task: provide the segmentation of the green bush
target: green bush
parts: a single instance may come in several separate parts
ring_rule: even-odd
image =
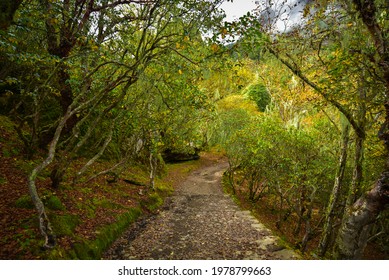
[[[266,116],[254,117],[245,128],[236,132],[230,139],[225,148],[228,156],[231,170],[235,170],[235,173],[239,174],[248,190],[250,200],[254,201],[259,200],[265,190],[269,194],[276,195],[280,188],[291,188],[295,189],[294,194],[297,195],[305,188],[317,187],[319,192],[330,188],[333,183],[333,171],[337,162],[333,159],[333,155],[327,150],[323,150],[319,147],[322,143],[317,142],[310,131],[293,127],[287,127],[273,116]]]
[[[259,111],[264,112],[269,104],[271,103],[271,97],[265,85],[260,84],[256,84],[249,87],[247,94],[251,100],[252,100],[256,103],[259,110]]]

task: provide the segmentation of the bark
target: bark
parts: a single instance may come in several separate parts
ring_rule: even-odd
[[[89,100],[82,103],[77,107],[73,109],[73,106],[69,106],[69,107],[65,114],[60,120],[49,146],[49,150],[46,158],[38,165],[33,169],[28,177],[28,184],[30,195],[37,211],[38,211],[39,221],[39,226],[41,233],[45,240],[44,248],[51,248],[55,246],[55,237],[43,204],[39,196],[36,185],[36,179],[40,172],[46,168],[53,160],[55,156],[59,140],[62,132],[68,120],[75,114],[79,112],[89,105],[95,101],[96,97],[94,96]],[[73,101],[77,104],[81,96],[80,96]]]
[[[311,240],[314,233],[314,230],[312,229],[311,222],[313,208],[314,204],[314,200],[316,193],[317,189],[314,187],[313,186],[312,191],[309,197],[309,200],[307,204],[307,213],[304,219],[305,221],[305,233],[301,243],[301,251],[304,252],[305,252],[308,242]]]
[[[45,240],[44,247],[46,248],[50,248],[54,247],[56,243],[56,239],[48,217],[41,199],[40,199],[35,182],[37,177],[41,171],[49,165],[53,161],[55,154],[57,145],[62,131],[69,117],[71,117],[72,113],[69,109],[61,120],[55,132],[53,139],[50,144],[48,155],[44,161],[32,170],[28,178],[28,184],[30,195],[38,213],[39,222],[39,226],[41,233]]]
[[[153,153],[150,153],[149,161],[150,165],[150,187],[153,191],[155,188],[155,179],[157,167],[157,159],[156,155],[153,155]]]
[[[325,216],[325,221],[321,238],[319,245],[318,252],[319,256],[324,256],[328,248],[330,242],[330,238],[333,232],[333,221],[335,212],[335,208],[338,202],[340,194],[342,188],[342,184],[346,167],[347,159],[347,154],[349,142],[350,125],[346,124],[342,130],[342,144],[341,153],[339,161],[339,168],[336,176],[334,185],[330,197]]]
[[[360,187],[362,182],[363,162],[363,151],[364,139],[359,137],[356,137],[355,146],[355,157],[354,164],[353,177],[351,187],[349,191],[346,203],[346,209],[349,209],[351,206],[356,200],[357,196],[360,191]]]
[[[389,202],[389,171],[384,171],[375,185],[371,190],[367,192],[354,203],[347,213],[339,233],[336,244],[335,255],[337,259],[360,259],[366,246],[368,238],[369,231],[374,222],[375,222],[378,215],[385,207]]]
[[[28,184],[30,195],[32,199],[34,205],[38,213],[39,224],[39,228],[41,233],[44,238],[44,243],[43,247],[48,249],[54,247],[56,243],[56,239],[48,217],[43,203],[39,196],[35,183],[36,178],[39,172],[46,164],[42,164],[39,168],[34,169],[28,178]]]
[[[113,128],[112,128],[109,133],[103,145],[96,155],[85,164],[76,175],[73,180],[73,184],[76,184],[81,175],[86,171],[88,167],[92,165],[97,159],[99,159],[104,152],[111,141],[112,140],[113,132]]]
[[[93,180],[99,176],[107,174],[112,172],[119,167],[123,166],[130,158],[131,153],[127,153],[124,158],[119,162],[113,165],[113,166],[106,170],[104,170],[92,176],[85,181],[85,185],[86,184]],[[120,171],[116,173],[120,174],[122,172]]]

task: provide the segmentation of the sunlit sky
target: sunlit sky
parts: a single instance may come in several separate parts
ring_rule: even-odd
[[[261,11],[265,2],[268,5],[266,10],[268,13],[264,16],[268,16],[274,19],[274,27],[276,31],[282,32],[286,31],[296,24],[301,22],[302,11],[306,3],[312,2],[312,0],[275,0],[271,1],[247,0],[233,0],[233,2],[229,2],[225,1],[220,7],[225,11],[227,16],[226,21],[231,21],[235,20],[253,10],[262,6]]]
[[[224,2],[221,6],[222,9],[226,12],[227,16],[226,21],[231,21],[240,17],[250,11],[256,7],[255,2],[254,0],[234,0],[233,3],[229,2]]]

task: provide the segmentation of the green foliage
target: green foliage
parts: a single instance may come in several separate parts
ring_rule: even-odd
[[[242,129],[246,126],[250,119],[249,113],[245,110],[241,108],[235,108],[237,109],[228,110],[219,113],[217,120],[213,129],[212,134],[210,138],[210,145],[220,145],[224,146],[229,139],[238,131]]]
[[[266,87],[262,84],[254,84],[256,85],[251,85],[248,89],[246,93],[249,97],[252,100],[257,104],[259,111],[264,112],[269,104],[271,103],[271,97]]]
[[[281,121],[271,116],[261,116],[252,119],[248,125],[243,129],[238,131],[230,139],[225,148],[230,161],[230,169],[238,172],[243,179],[242,183],[248,186],[250,200],[258,200],[265,191],[269,193],[276,194],[280,188],[299,188],[302,186],[311,186],[318,187],[322,190],[331,186],[333,179],[330,172],[334,167],[322,165],[323,162],[331,163],[332,155],[320,148],[321,144],[317,142],[310,132],[292,127],[284,127]]]

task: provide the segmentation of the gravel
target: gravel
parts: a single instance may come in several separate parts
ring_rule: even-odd
[[[176,191],[174,195],[167,200],[159,213],[139,221],[129,228],[112,246],[105,254],[104,259],[155,260],[240,260],[244,259],[257,260],[267,259],[271,260],[282,259],[298,259],[298,254],[280,244],[279,239],[269,230],[252,216],[249,211],[242,211],[229,196],[223,193],[221,186],[221,179],[223,172],[227,167],[227,163],[220,162],[211,166],[205,167],[192,173],[187,179]]]

